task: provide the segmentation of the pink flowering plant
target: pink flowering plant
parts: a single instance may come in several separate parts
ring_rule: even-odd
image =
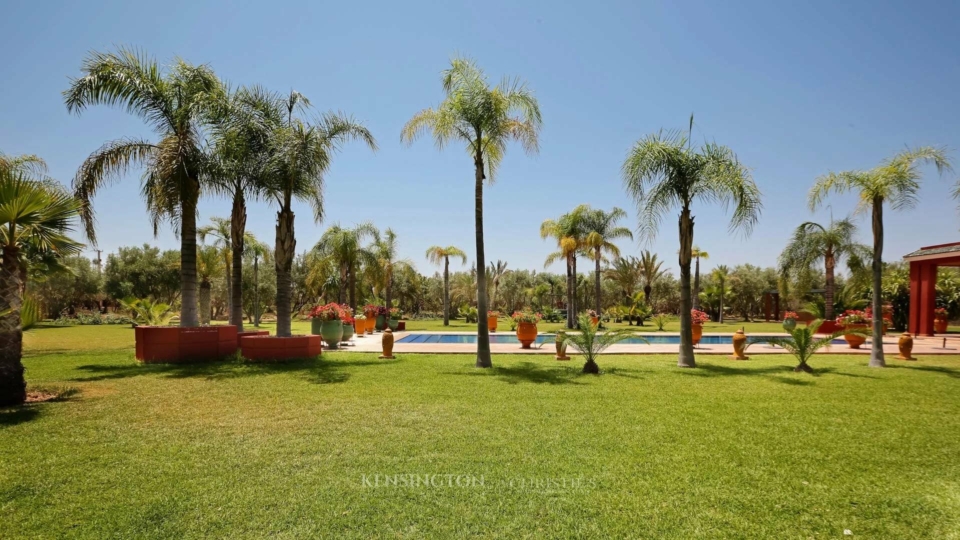
[[[324,321],[329,321],[342,320],[342,311],[339,305],[335,303],[329,303],[322,306],[318,306],[311,310],[310,315],[311,318],[318,318]]]
[[[868,324],[871,320],[869,314],[864,311],[858,310],[847,310],[836,319],[836,323],[840,325]]]
[[[519,324],[522,323],[537,324],[542,318],[542,314],[537,312],[533,312],[528,310],[522,311],[517,311],[513,313],[511,317],[515,323]]]
[[[796,312],[791,311],[787,311],[784,313],[783,320],[787,320],[791,319],[796,320],[798,319],[798,316]]]
[[[934,310],[934,319],[940,321],[947,320],[947,309],[944,307],[940,307],[935,309]]]
[[[708,314],[702,311],[694,309],[691,309],[691,314],[692,324],[703,324],[709,321],[709,317]]]

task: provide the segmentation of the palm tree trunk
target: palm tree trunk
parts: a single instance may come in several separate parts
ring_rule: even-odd
[[[276,335],[282,337],[291,337],[291,273],[293,257],[296,243],[294,233],[294,214],[287,203],[278,213],[277,218],[275,257],[275,262],[277,277],[277,296],[276,300],[277,318]]]
[[[232,279],[230,285],[229,294],[231,299],[229,320],[230,324],[236,326],[238,332],[243,331],[242,268],[243,254],[245,249],[244,240],[245,225],[247,216],[243,191],[239,191],[235,194],[231,218],[231,233],[232,265],[231,269]]]
[[[700,259],[699,254],[695,259],[695,264],[694,285],[692,303],[694,309],[700,310],[700,301],[699,297],[700,291]]]
[[[875,198],[873,202],[872,224],[874,239],[872,270],[872,280],[873,296],[872,300],[873,310],[873,321],[871,355],[869,367],[885,367],[885,363],[882,340],[883,332],[882,303],[882,266],[883,232],[882,212],[883,198]]]
[[[356,283],[355,268],[351,267],[349,271],[349,294],[350,306],[355,314],[357,309],[356,290]]]
[[[194,327],[199,326],[198,311],[197,281],[197,260],[196,197],[189,194],[184,194],[181,203],[181,255],[181,304],[180,327]],[[195,188],[194,193],[200,191]]]
[[[449,314],[450,310],[449,289],[449,257],[444,257],[444,282],[443,305],[443,326],[449,326]]]
[[[259,286],[258,255],[255,255],[253,267],[254,273],[254,294],[253,315],[254,327],[260,327],[260,317]]]
[[[340,264],[340,281],[338,289],[338,304],[343,305],[346,300],[346,291],[348,284],[348,270],[346,264]]]
[[[567,300],[566,304],[567,310],[567,329],[574,329],[574,315],[573,292],[574,288],[573,284],[572,271],[573,265],[572,256],[568,254],[567,257],[567,263],[566,267],[567,273],[566,280],[567,278]]]
[[[211,285],[208,281],[204,280],[200,283],[199,294],[199,316],[200,324],[205,325],[210,325],[211,307]]]
[[[2,266],[0,266],[0,311],[9,312],[0,318],[0,406],[18,405],[26,401],[26,384],[22,362],[22,333],[20,317],[20,308],[22,301],[20,294],[21,284],[19,269],[19,249],[15,246],[4,246],[2,257]]]
[[[572,290],[573,288],[572,303],[574,327],[577,325],[577,314],[579,310],[579,299],[577,295],[577,257],[575,252],[571,257]]]
[[[386,308],[389,309],[392,307],[392,268],[387,271],[385,290],[385,300]]]
[[[680,245],[681,243],[679,258],[681,291],[680,302],[681,340],[678,361],[678,367],[696,367],[692,339],[691,294],[691,277],[690,272],[694,223],[690,213],[689,206],[685,205],[681,213],[679,221]]]
[[[719,303],[719,307],[718,322],[723,325],[724,308],[725,286],[725,280],[720,279],[720,284],[719,288],[720,290]]]
[[[828,247],[825,253],[825,278],[824,299],[825,303],[824,312],[824,316],[825,320],[833,320],[835,316],[834,311],[835,277],[835,258],[832,247]]]
[[[476,256],[477,280],[478,324],[478,341],[476,367],[485,368],[492,368],[487,313],[487,293],[485,256],[483,230],[483,185],[484,177],[482,152],[480,142],[481,138],[478,133],[477,148],[475,162],[475,229],[477,258]]]
[[[599,318],[601,311],[601,263],[600,261],[601,257],[600,248],[596,248],[596,253],[595,270],[596,274],[595,279],[595,310]]]

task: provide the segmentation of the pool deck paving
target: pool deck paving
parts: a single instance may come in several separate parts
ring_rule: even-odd
[[[915,337],[912,356],[923,355],[956,355],[960,360],[960,334],[951,336]],[[394,343],[394,354],[413,353],[442,354],[470,354],[476,352],[476,343]],[[608,348],[603,354],[677,354],[680,347],[676,344],[617,344]],[[519,343],[490,343],[491,352],[495,354],[525,354],[556,355],[553,334],[542,334],[550,337],[540,347],[535,343],[531,349],[522,349]],[[348,346],[341,346],[339,350],[347,352],[380,353],[382,333],[362,337],[354,337]],[[845,345],[836,344],[820,349],[819,354],[858,354],[865,355],[870,353],[870,341],[857,349],[851,349]],[[722,355],[733,355],[732,344],[702,344],[695,347],[696,354]],[[900,334],[890,333],[883,340],[884,351],[888,360],[896,359],[899,354],[897,342]],[[760,343],[749,346],[745,354],[789,354],[782,348]],[[395,342],[410,334],[454,335],[462,332],[417,331],[411,332],[399,331],[393,333]],[[679,333],[660,332],[652,335],[663,336],[679,336]],[[731,336],[731,333],[704,333],[704,336]],[[490,335],[512,335],[512,332],[498,332]],[[758,335],[769,336],[786,334],[763,333]],[[568,349],[568,355],[575,352]]]

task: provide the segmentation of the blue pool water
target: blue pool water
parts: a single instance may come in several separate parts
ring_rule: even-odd
[[[397,340],[397,343],[448,344],[466,344],[477,343],[477,334],[420,334],[414,333]],[[680,344],[680,335],[643,335],[649,344]],[[708,345],[717,345],[732,344],[732,335],[706,335],[702,337],[701,344]],[[515,334],[499,334],[490,334],[490,343],[505,344],[520,344]],[[552,342],[556,339],[554,334],[542,334],[537,337],[537,343]],[[629,344],[645,344],[643,340],[635,338],[629,338],[620,343]],[[750,339],[761,339],[774,336],[750,335]],[[842,339],[834,340],[834,344],[845,344]]]

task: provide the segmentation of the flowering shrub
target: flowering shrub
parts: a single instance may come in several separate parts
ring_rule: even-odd
[[[342,320],[341,307],[335,303],[329,303],[322,306],[318,306],[311,310],[310,315],[311,318],[318,318],[324,321],[329,321]]]
[[[386,307],[382,306],[374,306],[375,316],[386,316],[390,313],[389,312]]]
[[[864,324],[869,323],[871,319],[869,315],[866,312],[858,310],[848,310],[836,319],[836,323],[841,325]]]
[[[400,320],[402,316],[403,312],[398,308],[390,308],[388,312],[391,320]]]
[[[587,316],[592,317],[590,318],[595,318],[598,316],[596,311],[592,309],[587,309],[586,312]]]
[[[796,312],[790,311],[786,311],[784,314],[783,319],[786,320],[790,319],[797,320],[798,316]]]
[[[346,325],[354,326],[352,325],[354,325],[356,321],[354,317],[350,316],[346,316],[341,318],[342,322]]]
[[[358,313],[354,318],[355,321],[363,321],[367,319],[366,315],[362,313]]]
[[[695,309],[691,309],[691,318],[693,324],[703,324],[709,321],[709,316],[705,312]]]
[[[488,310],[488,317],[499,317],[500,315],[499,311],[493,310]]]
[[[515,323],[524,323],[537,324],[542,318],[542,314],[524,310],[523,312],[518,311],[513,313],[511,317]]]
[[[375,317],[377,312],[378,306],[372,304],[368,304],[364,306],[363,307],[363,311],[365,314],[369,313],[373,313]]]
[[[349,305],[345,304],[339,305],[341,313],[341,319],[346,323],[349,318],[352,324],[354,320],[353,314],[353,309]]]
[[[947,320],[947,309],[943,307],[934,309],[934,316],[935,320]]]

